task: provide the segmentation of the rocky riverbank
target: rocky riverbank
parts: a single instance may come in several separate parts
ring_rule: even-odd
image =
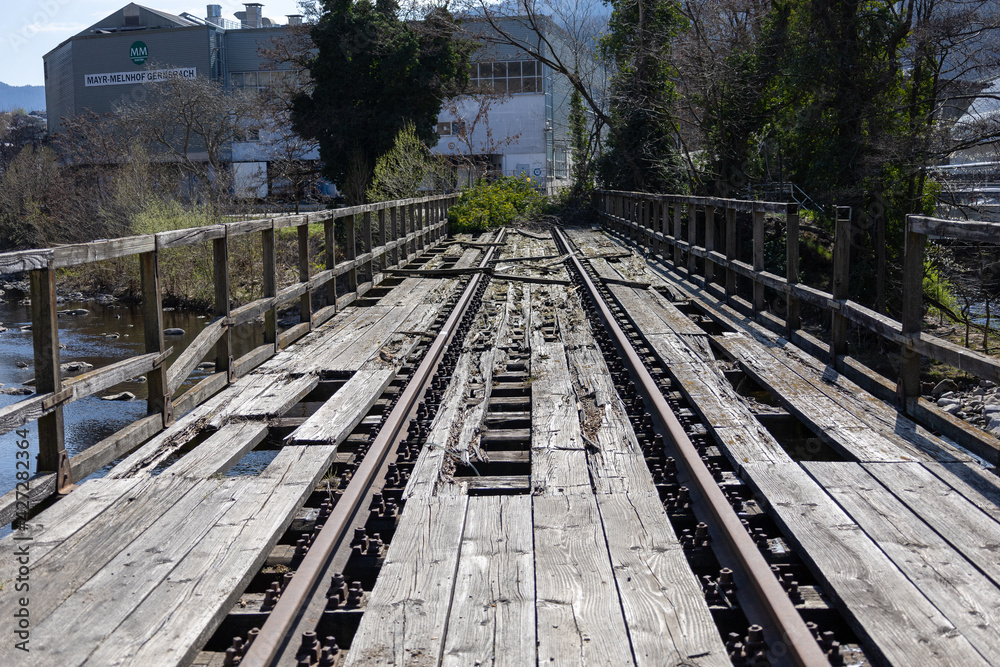
[[[935,401],[942,410],[984,430],[1000,439],[1000,387],[988,380],[980,380],[978,386],[961,388],[954,380],[947,379],[938,383],[926,398]]]

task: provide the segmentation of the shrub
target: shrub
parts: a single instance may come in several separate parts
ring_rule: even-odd
[[[540,213],[547,199],[535,189],[532,179],[524,177],[502,177],[492,182],[481,181],[471,188],[464,191],[459,200],[449,211],[449,221],[452,232],[480,232],[508,224],[520,218],[527,218]]]

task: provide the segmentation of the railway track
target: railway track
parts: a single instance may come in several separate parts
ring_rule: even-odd
[[[194,662],[199,665],[307,665],[378,664],[380,660],[351,651],[414,488],[446,482],[471,496],[542,494],[537,475],[542,455],[531,439],[547,407],[543,390],[532,390],[549,347],[593,351],[627,421],[628,437],[638,447],[692,573],[696,577],[727,659],[734,664],[856,664],[867,659],[864,648],[749,488],[741,481],[678,391],[675,381],[585,259],[580,258],[565,235],[556,228],[550,238],[501,232],[484,249],[478,272],[471,273],[450,300],[451,312],[439,316],[434,337],[418,347],[342,448],[335,466],[307,501],[265,565]],[[417,463],[436,459],[433,476],[423,479]]]

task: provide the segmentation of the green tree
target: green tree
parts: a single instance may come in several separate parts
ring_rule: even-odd
[[[590,181],[590,146],[587,122],[582,95],[575,87],[571,93],[570,102],[569,127],[570,141],[573,159],[573,173],[574,187],[578,189],[586,188]]]
[[[417,196],[419,189],[432,167],[431,160],[427,146],[417,137],[414,124],[410,121],[399,132],[391,149],[376,160],[373,178],[367,192],[369,201],[383,201],[407,198]]]
[[[457,25],[450,13],[444,8],[433,8],[422,23],[409,23],[398,20],[398,4],[393,0],[324,0],[324,12],[311,34],[317,50],[308,67],[314,83],[312,91],[294,98],[292,118],[297,132],[318,141],[326,177],[340,185],[350,201],[363,201],[377,157],[390,150],[399,132],[411,121],[419,138],[429,146],[437,141],[436,120],[445,97],[467,84],[471,43],[453,38]]]
[[[614,69],[610,90],[611,131],[607,149],[599,162],[598,173],[605,186],[620,189],[679,192],[685,189],[685,180],[676,141],[674,69],[670,57],[672,42],[686,23],[674,0],[609,0],[612,10],[606,35],[601,42],[601,55]]]

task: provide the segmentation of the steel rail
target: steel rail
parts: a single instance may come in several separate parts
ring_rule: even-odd
[[[752,583],[759,601],[773,623],[782,633],[788,656],[798,665],[828,665],[829,661],[762,555],[703,461],[652,377],[576,255],[572,254],[570,258],[635,380],[650,402],[651,407],[665,426],[686,471],[706,501],[706,505],[738,562]],[[570,248],[569,242],[560,228],[554,228],[555,235],[566,251]]]
[[[300,611],[308,600],[328,562],[371,486],[387,455],[398,445],[418,398],[423,394],[443,354],[470,304],[483,277],[482,272],[473,275],[452,312],[426,354],[352,477],[350,482],[288,584],[281,594],[263,626],[240,663],[242,667],[267,667],[272,664],[286,640]],[[488,266],[497,247],[491,246],[480,263],[480,267]],[[503,240],[505,231],[502,227],[496,237],[497,243]]]

